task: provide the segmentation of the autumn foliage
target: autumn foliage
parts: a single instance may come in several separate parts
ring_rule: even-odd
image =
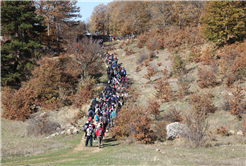
[[[154,87],[156,90],[156,95],[155,93],[156,98],[161,99],[162,99],[163,102],[168,102],[170,101],[175,97],[172,90],[170,85],[168,81],[169,76],[168,74],[168,70],[165,68],[163,72],[164,77],[160,78],[162,79],[157,80]]]
[[[9,88],[2,88],[2,92],[1,101],[3,107],[2,116],[3,117],[7,119],[14,120],[19,120],[23,121],[27,119],[30,115],[30,114],[34,112],[34,109],[32,109],[33,104],[35,103],[35,99],[36,99],[38,95],[32,88],[28,87],[23,87],[18,90],[14,90]]]
[[[146,109],[142,107],[134,107],[132,108],[128,107],[123,107],[121,111],[119,112],[115,123],[115,127],[111,129],[111,134],[117,138],[132,136],[136,138],[137,140],[142,142],[144,143],[148,143],[153,141],[153,132],[150,128],[151,122],[152,122],[148,114],[146,114]]]

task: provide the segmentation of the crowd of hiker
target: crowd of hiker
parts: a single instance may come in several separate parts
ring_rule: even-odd
[[[102,141],[105,136],[106,131],[108,131],[114,126],[117,115],[123,105],[125,100],[129,96],[126,90],[127,86],[127,76],[125,68],[120,65],[123,65],[118,63],[118,59],[112,54],[106,53],[105,58],[105,62],[107,66],[107,84],[104,88],[104,90],[100,92],[97,98],[96,97],[91,100],[91,104],[88,110],[88,121],[84,124],[85,140],[86,138],[85,146],[87,146],[89,141],[92,148],[92,143],[93,138],[95,143],[97,138],[98,147],[101,149]]]

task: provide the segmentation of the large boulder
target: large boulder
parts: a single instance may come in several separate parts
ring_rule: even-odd
[[[176,123],[172,123],[166,126],[167,135],[167,139],[169,140],[173,140],[174,139],[179,135],[183,136],[188,134],[189,130],[187,126],[178,122],[174,122]]]

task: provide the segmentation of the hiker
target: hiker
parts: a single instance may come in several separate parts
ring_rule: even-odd
[[[87,134],[85,146],[87,147],[88,143],[89,139],[90,141],[90,147],[92,147],[92,141],[93,131],[94,133],[93,128],[91,124],[89,124],[89,128],[87,128]]]
[[[104,131],[106,131],[106,128],[108,124],[108,119],[107,121],[106,113],[104,113],[101,119],[101,123],[102,121]],[[107,112],[107,111],[106,110],[106,112]]]
[[[87,130],[89,126],[90,122],[88,121],[87,121],[84,126],[84,130],[85,136],[84,134],[84,139],[86,139],[87,134]]]
[[[99,120],[99,114],[98,116],[99,112],[97,112],[95,118],[96,124],[98,124]]]
[[[101,148],[102,139],[105,137],[105,133],[103,129],[102,128],[102,123],[100,123],[100,125],[98,129],[96,131],[96,135],[98,139],[98,147]]]
[[[93,110],[90,110],[88,114],[88,118],[91,117],[91,119],[94,119],[94,116],[95,114]]]
[[[114,125],[115,120],[116,116],[116,110],[113,110],[110,115],[111,123],[112,128]],[[115,109],[116,109],[116,108],[115,107]]]

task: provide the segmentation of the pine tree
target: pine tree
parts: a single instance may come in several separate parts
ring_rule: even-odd
[[[33,67],[32,59],[40,56],[34,50],[37,48],[41,48],[41,45],[37,41],[39,36],[39,32],[44,32],[45,27],[40,25],[40,22],[44,19],[41,17],[36,17],[35,10],[35,6],[34,8],[33,2],[27,1],[5,1],[1,9],[1,27],[2,33],[10,39],[3,44],[2,43],[1,52],[1,85],[20,85],[20,82],[25,80],[27,78],[31,68]]]
[[[246,3],[242,1],[209,1],[211,2],[206,2],[205,7],[205,11],[202,15],[200,19],[202,26],[203,33],[205,38],[212,41],[217,43],[220,45],[225,43],[226,42],[230,43],[233,42],[238,41],[242,41],[246,36],[246,13],[245,11]]]

